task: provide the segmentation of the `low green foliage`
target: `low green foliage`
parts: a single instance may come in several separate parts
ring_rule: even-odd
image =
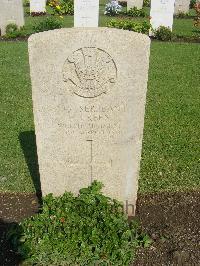
[[[148,34],[149,32],[150,27],[150,23],[146,21],[138,22],[136,22],[132,20],[114,20],[114,19],[107,23],[107,25],[108,27],[121,29],[128,30],[141,33]]]
[[[30,0],[23,0],[23,6],[28,7],[30,6]]]
[[[175,17],[180,19],[189,17],[189,13],[182,12],[178,12],[175,16]]]
[[[27,219],[18,226],[11,229],[8,234],[8,238],[11,239],[14,245],[27,263],[39,265],[117,265],[127,266],[133,261],[135,253],[137,247],[142,246],[146,247],[150,245],[151,241],[148,236],[139,232],[138,224],[135,222],[129,223],[127,217],[123,212],[123,206],[117,201],[105,196],[101,193],[102,185],[100,182],[94,181],[90,187],[81,189],[79,196],[74,196],[72,193],[66,192],[60,197],[53,197],[51,193],[44,198],[42,212],[32,217]]]
[[[8,34],[18,30],[18,28],[16,24],[12,23],[10,25],[9,23],[6,27],[6,34]]]
[[[26,31],[25,33],[24,27],[18,28],[16,24],[10,23],[12,24],[8,24],[6,27],[6,33],[5,38],[15,38],[22,37],[26,36]]]
[[[170,28],[164,26],[160,26],[155,32],[155,37],[159,40],[164,41],[168,41],[172,40],[173,34]]]
[[[6,33],[5,38],[9,38],[8,39],[12,38],[25,37],[31,35],[31,34],[46,31],[51,30],[58,29],[62,27],[62,21],[54,17],[46,17],[45,19],[40,21],[39,23],[32,26],[32,29],[29,30],[25,27],[18,28],[16,24],[9,24],[6,28]]]
[[[146,7],[150,7],[150,0],[144,0],[143,2],[143,6]]]
[[[53,17],[48,17],[46,18],[38,23],[39,24],[34,25],[33,28],[34,32],[41,32],[51,30],[58,29],[62,27],[62,21],[59,20]]]
[[[138,9],[137,7],[132,7],[134,8],[130,8],[127,12],[127,15],[133,17],[145,17],[146,15],[145,11],[142,7],[142,9]]]
[[[74,2],[71,0],[50,0],[48,4],[51,8],[53,14],[56,15],[62,16],[63,15],[73,15],[74,13]]]
[[[191,0],[190,3],[190,8],[194,8],[195,5],[197,1],[195,0]]]

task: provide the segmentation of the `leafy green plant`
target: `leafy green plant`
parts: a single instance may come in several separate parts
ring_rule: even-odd
[[[149,22],[145,21],[141,22],[137,22],[130,20],[114,20],[114,19],[109,22],[108,22],[107,26],[112,28],[116,28],[121,29],[133,31],[141,33],[148,34],[149,32],[150,27],[151,27]]]
[[[25,31],[24,32],[24,27],[18,28],[18,26],[16,24],[12,23],[10,25],[9,23],[6,27],[6,33],[5,38],[9,38],[8,39],[12,38],[23,37],[27,35]]]
[[[73,0],[50,0],[48,5],[51,7],[53,15],[58,15],[62,17],[62,15],[73,15],[74,13],[74,4]]]
[[[156,39],[163,41],[168,41],[172,40],[173,36],[173,34],[170,28],[169,27],[161,26],[156,30],[154,31],[154,35]]]
[[[7,25],[6,28],[6,34],[9,34],[14,32],[18,30],[18,26],[16,24],[12,23],[11,23]]]
[[[185,18],[189,17],[189,13],[179,12],[174,16],[177,18]]]
[[[150,7],[150,0],[144,0],[143,2],[143,6],[146,7]]]
[[[25,7],[29,7],[30,5],[30,0],[23,0],[23,4]]]
[[[51,193],[43,199],[43,205],[41,213],[27,219],[9,231],[8,237],[26,262],[32,265],[100,265],[129,265],[134,258],[136,248],[140,246],[149,246],[151,241],[148,236],[140,232],[137,221],[129,223],[127,217],[123,212],[123,206],[117,201],[105,196],[101,193],[102,185],[100,182],[94,181],[90,187],[81,189],[79,196],[74,196],[72,193],[66,192],[60,197],[53,197]]]
[[[127,15],[133,17],[145,17],[146,16],[145,12],[143,8],[141,9],[137,9],[137,7],[132,7],[134,8],[130,8],[127,12]]]
[[[190,3],[190,7],[191,9],[194,8],[195,5],[197,1],[195,0],[191,0]]]
[[[62,27],[62,22],[60,20],[56,19],[53,17],[47,17],[36,25],[33,26],[34,33],[35,32],[40,32],[56,29],[58,29]]]

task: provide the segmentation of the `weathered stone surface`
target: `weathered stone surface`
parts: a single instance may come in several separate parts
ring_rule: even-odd
[[[151,19],[150,22],[154,30],[161,26],[169,27],[172,31],[173,22],[174,6],[174,4],[175,0],[151,0],[151,6],[150,15]]]
[[[29,39],[29,50],[35,127],[42,191],[44,195],[51,192],[57,195],[62,194],[65,190],[77,193],[81,187],[87,186],[94,180],[100,180],[105,184],[104,192],[113,197],[125,202],[135,205],[137,194],[139,169],[141,153],[148,71],[150,40],[146,35],[121,30],[104,28],[78,29],[74,28],[50,31],[33,35]]]
[[[98,27],[99,15],[99,0],[74,0],[74,27]]]
[[[189,12],[189,10],[190,0],[175,0],[175,14],[181,13],[185,13]]]
[[[46,13],[46,0],[30,0],[30,13]]]
[[[128,11],[130,8],[137,7],[139,9],[141,9],[143,6],[143,0],[127,0],[127,7]]]
[[[1,35],[3,35],[5,34],[6,26],[9,24],[13,23],[18,25],[19,27],[24,25],[24,16],[23,9],[22,0],[1,0],[0,7],[0,23]]]

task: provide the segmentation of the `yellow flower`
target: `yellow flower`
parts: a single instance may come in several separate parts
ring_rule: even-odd
[[[58,6],[57,4],[56,9],[60,10],[61,9],[59,5]]]

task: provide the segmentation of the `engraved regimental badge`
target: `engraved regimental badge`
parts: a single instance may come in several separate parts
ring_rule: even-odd
[[[81,48],[73,52],[67,59],[64,64],[63,69],[63,77],[65,82],[69,82],[70,89],[74,92],[73,93],[81,97],[88,98],[94,98],[99,96],[107,92],[110,87],[116,82],[117,74],[117,70],[115,62],[109,54],[103,50],[99,48],[93,47],[89,47],[85,48]]]

